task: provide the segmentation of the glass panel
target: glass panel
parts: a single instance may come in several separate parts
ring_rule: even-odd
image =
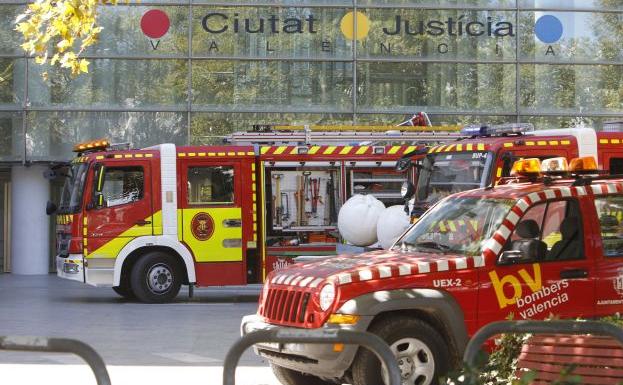
[[[340,30],[341,19],[348,13],[349,9],[329,8],[301,8],[237,7],[204,7],[193,7],[193,55],[207,56],[280,57],[304,57],[351,58],[350,42],[344,36]]]
[[[175,143],[183,146],[187,141],[187,113],[156,112],[58,112],[29,112],[28,117],[27,142],[26,147],[28,160],[52,160],[65,161],[73,157],[72,148],[74,144],[99,138],[107,138],[113,143],[130,142],[133,147],[138,148],[164,143]]]
[[[294,125],[309,124],[319,124],[323,125],[346,124],[352,122],[352,115],[322,114],[267,113],[235,113],[193,113],[191,119],[191,138],[190,140],[192,145],[210,144],[222,144],[224,137],[229,134],[239,131],[250,131],[255,124],[290,124]]]
[[[23,124],[22,112],[16,112],[0,111],[0,161],[17,161],[22,159],[23,155],[23,138],[22,134]]]
[[[222,61],[201,60],[193,62],[193,77],[194,103],[201,105],[217,105],[259,108],[271,108],[278,111],[287,111],[289,107],[304,107],[308,110],[316,110],[320,112],[328,110],[352,111],[351,95],[352,79],[352,64],[336,62],[317,63],[313,62],[268,62]]]
[[[521,8],[567,9],[623,9],[623,0],[518,0],[519,6]]]
[[[49,69],[50,82],[44,82],[38,73],[34,73],[29,76],[29,96],[33,106],[48,106],[52,105],[100,107],[118,107],[135,108],[161,106],[186,105],[188,65],[186,60],[124,60],[98,59],[91,62],[90,72],[74,78],[64,72],[60,73],[57,69]],[[32,64],[32,72],[40,72],[46,68]]]
[[[542,116],[528,115],[520,117],[520,121],[534,124],[536,129],[543,129],[562,128],[582,126],[583,127],[591,127],[597,130],[602,130],[605,122],[614,120],[614,117],[599,117],[583,115],[579,112],[569,116]]]
[[[14,22],[16,17],[21,11],[25,9],[25,6],[21,5],[0,5],[0,54],[6,54],[21,53],[21,49],[17,43],[21,43],[20,34],[14,30],[15,26]]]
[[[520,12],[520,58],[524,60],[553,61],[592,61],[623,62],[623,49],[620,43],[623,38],[623,31],[620,27],[623,23],[623,13],[554,12]]]
[[[454,111],[479,111],[512,113],[515,107],[515,73],[513,64],[467,64],[425,63],[360,63],[358,69],[358,79],[359,105],[364,111],[380,109],[408,113],[416,111],[426,111],[430,113]]]
[[[612,112],[620,113],[623,109],[623,93],[621,93],[621,82],[623,82],[623,67],[615,65],[596,65],[592,66],[580,65],[527,65],[521,65],[521,106],[523,114],[536,113],[541,112],[581,116],[585,113]]]
[[[24,92],[23,85],[24,81],[25,61],[21,59],[6,59],[0,58],[0,107],[4,104],[20,108],[22,107],[17,105],[21,102]]]
[[[467,7],[488,7],[492,8],[501,7],[515,7],[515,0],[357,0],[358,5],[362,6],[369,5],[380,5],[378,6],[387,5],[404,6],[423,7],[454,7],[458,8]]]
[[[188,55],[188,20],[189,10],[188,6],[163,6],[155,7],[118,5],[99,7],[98,20],[103,29],[96,44],[88,49],[87,53],[110,56],[122,55],[127,56],[164,55],[180,57]]]
[[[433,125],[456,125],[479,124],[485,123],[492,124],[498,124],[510,122],[514,122],[517,118],[512,115],[481,115],[459,114],[455,115],[429,114],[429,117]],[[412,113],[410,114],[357,114],[357,124],[380,125],[394,125],[402,122],[411,117]]]
[[[367,16],[358,18],[358,28],[369,25],[369,31],[358,52],[359,57],[416,57],[445,59],[514,60],[516,35],[515,13],[508,11],[432,10],[410,9],[390,9],[372,9],[362,10]]]
[[[102,194],[105,207],[113,207],[141,200],[143,198],[144,186],[144,176],[142,167],[125,167],[123,168],[106,168],[104,178],[104,184],[102,188]]]
[[[289,6],[295,7],[299,6],[312,5],[338,5],[352,6],[353,2],[352,0],[242,0],[235,3],[237,3],[254,5],[252,4],[269,4]],[[229,2],[224,0],[190,0],[195,4],[221,4]]]
[[[610,197],[595,198],[595,204],[598,216],[600,222],[603,251],[604,255],[610,257],[623,255],[623,229],[622,225],[623,215],[623,197],[619,196],[608,196]]]
[[[188,184],[189,186],[187,200],[189,204],[234,203],[234,171],[233,167],[227,166],[215,166],[213,167],[190,167],[188,170]]]

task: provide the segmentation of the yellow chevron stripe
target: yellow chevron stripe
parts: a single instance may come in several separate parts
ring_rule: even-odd
[[[336,147],[337,146],[331,146],[327,147],[323,153],[324,154],[331,154],[335,151]]]
[[[262,154],[266,154],[269,149],[269,147],[261,147],[260,152]]]
[[[316,154],[320,149],[320,146],[313,146],[309,148],[308,153],[309,154],[314,155],[312,154]]]
[[[351,146],[344,146],[340,152],[338,153],[341,155],[347,155],[351,151],[353,147]]]
[[[287,146],[279,146],[274,152],[273,154],[277,155],[281,154],[286,150]]]
[[[388,152],[388,154],[395,154],[400,150],[401,146],[392,146]]]
[[[369,147],[370,146],[361,146],[356,152],[357,155],[361,155],[366,153]]]

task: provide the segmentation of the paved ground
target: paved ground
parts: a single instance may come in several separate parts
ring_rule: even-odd
[[[225,288],[195,289],[195,298],[188,300],[186,291],[181,292],[175,303],[162,305],[147,305],[123,300],[110,289],[89,287],[83,284],[59,279],[55,276],[19,276],[0,273],[0,335],[34,335],[76,338],[89,344],[99,352],[109,367],[114,385],[122,383],[146,383],[152,379],[161,383],[169,375],[175,384],[206,378],[201,382],[213,384],[221,383],[221,366],[228,348],[238,337],[241,316],[255,312],[260,286]],[[60,355],[0,352],[0,370],[5,380],[13,375],[20,379],[16,384],[42,383],[37,376],[45,377],[45,383],[54,384],[53,378],[58,378],[60,383],[68,385],[73,383],[62,379],[61,373],[72,373],[72,377],[80,373],[89,377],[88,368],[73,367],[82,363],[79,359],[66,355]],[[241,359],[239,372],[245,374],[240,383],[259,384],[276,383],[265,363],[250,352]],[[31,380],[22,380],[30,375]]]

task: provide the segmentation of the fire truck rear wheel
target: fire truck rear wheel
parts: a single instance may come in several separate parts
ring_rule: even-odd
[[[369,331],[377,335],[387,342],[392,352],[396,355],[401,373],[402,384],[409,385],[439,385],[439,377],[446,374],[449,369],[450,356],[447,345],[441,334],[429,324],[416,318],[399,316],[384,319],[372,326]],[[386,370],[381,368],[380,362],[372,352],[366,349],[359,349],[352,366],[353,385],[376,384],[387,384],[386,376]]]
[[[279,381],[283,385],[324,385],[335,384],[332,382],[326,381],[318,377],[312,375],[308,375],[297,371],[286,368],[273,364],[271,364],[271,367],[275,376]]]
[[[182,281],[182,270],[177,260],[173,257],[163,252],[156,251],[146,254],[139,259],[132,268],[131,277],[131,287],[137,299],[142,302],[149,303],[161,303],[168,302],[175,298],[179,292]]]

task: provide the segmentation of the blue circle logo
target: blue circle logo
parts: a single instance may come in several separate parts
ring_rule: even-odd
[[[561,21],[556,17],[552,15],[544,15],[537,20],[535,24],[535,33],[538,39],[544,43],[550,44],[554,43],[560,39],[562,35],[563,31],[563,27]]]

